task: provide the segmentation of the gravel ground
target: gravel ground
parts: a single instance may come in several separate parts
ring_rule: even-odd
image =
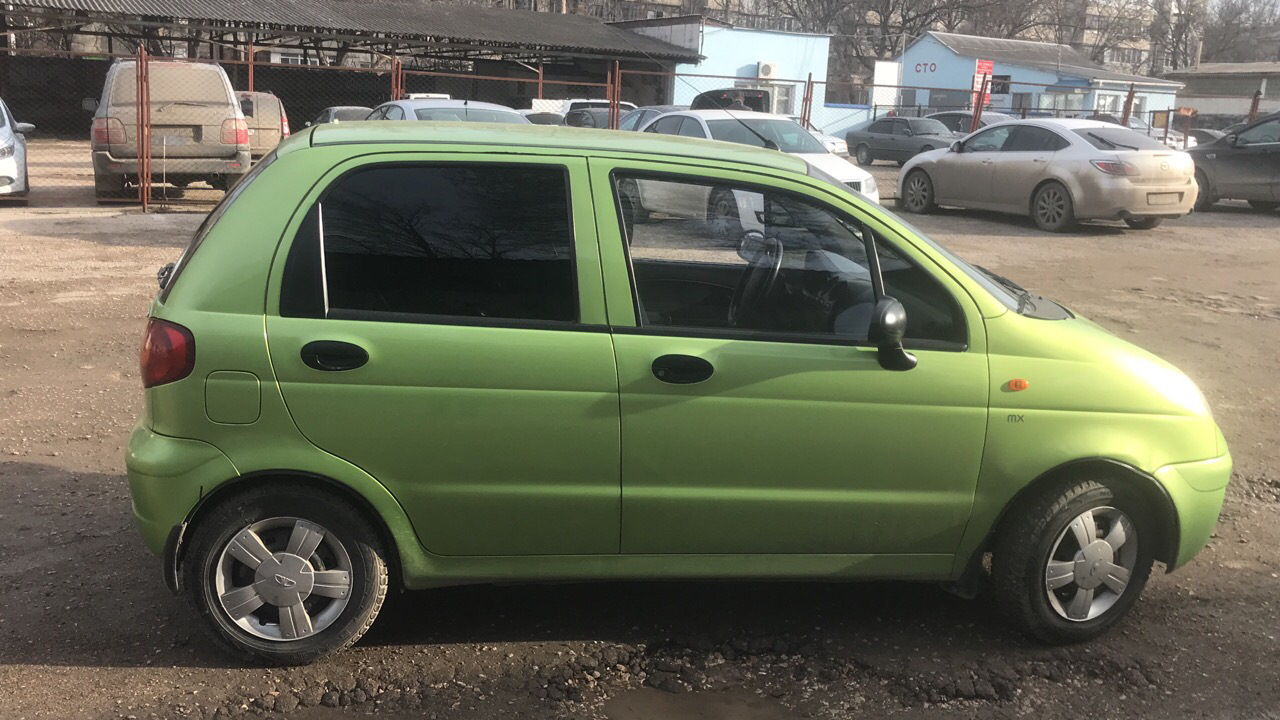
[[[136,353],[158,266],[175,258],[200,217],[193,214],[138,214],[111,208],[51,209],[36,192],[30,208],[0,208],[0,528],[0,715],[6,718],[227,717],[251,713],[320,720],[372,713],[384,718],[684,718],[1042,717],[1280,718],[1280,578],[1280,451],[1275,443],[1280,361],[1280,217],[1226,206],[1143,233],[1104,223],[1065,236],[1039,233],[1025,220],[959,212],[911,219],[964,256],[1052,297],[1177,364],[1201,384],[1231,444],[1237,469],[1217,534],[1198,559],[1174,575],[1155,575],[1135,611],[1113,633],[1088,645],[1046,649],[1010,631],[986,598],[965,602],[931,586],[884,583],[846,585],[675,583],[474,587],[395,595],[366,640],[332,661],[308,668],[267,670],[234,666],[207,644],[185,602],[170,595],[132,527],[121,450],[140,403]],[[896,168],[875,166],[888,203]]]

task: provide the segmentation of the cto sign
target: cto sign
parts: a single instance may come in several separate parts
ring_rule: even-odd
[[[921,63],[916,63],[914,67],[915,72],[919,74],[929,73],[933,73],[937,72],[937,63],[927,63],[923,62]]]

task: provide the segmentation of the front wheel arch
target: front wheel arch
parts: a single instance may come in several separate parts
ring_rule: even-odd
[[[165,582],[175,594],[182,593],[182,565],[187,547],[185,541],[189,538],[192,528],[213,508],[219,505],[226,499],[253,489],[282,481],[310,486],[344,500],[372,526],[387,554],[385,559],[391,588],[403,588],[400,548],[382,516],[366,498],[348,485],[328,477],[308,472],[289,470],[265,470],[239,476],[218,485],[200,498],[181,525],[175,528],[165,549]]]
[[[1175,562],[1180,539],[1177,511],[1169,493],[1159,481],[1149,474],[1127,463],[1109,458],[1095,457],[1068,461],[1042,473],[1024,486],[1008,500],[988,529],[985,537],[965,563],[962,575],[952,586],[960,595],[971,596],[983,572],[983,559],[991,549],[995,535],[1008,518],[1010,513],[1026,505],[1047,488],[1057,485],[1066,485],[1085,480],[1108,480],[1137,495],[1153,510],[1152,516],[1159,528],[1158,537],[1160,543],[1155,550],[1154,557],[1169,567]]]

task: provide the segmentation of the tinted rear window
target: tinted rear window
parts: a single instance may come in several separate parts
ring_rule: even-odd
[[[487,109],[458,108],[422,108],[414,110],[418,120],[448,122],[478,122],[520,124],[528,124],[527,120],[517,113],[491,110]]]
[[[334,111],[334,119],[340,121],[359,121],[367,119],[372,109],[361,107],[359,108],[341,108]]]
[[[1166,150],[1167,148],[1159,141],[1125,128],[1115,127],[1097,127],[1093,128],[1080,128],[1073,131],[1096,148],[1109,151],[1140,150]]]
[[[184,64],[168,62],[152,62],[149,67],[150,85],[150,99],[152,104],[180,102],[214,105],[225,105],[232,102],[220,67],[200,64]],[[135,66],[131,63],[120,67],[113,82],[110,101],[112,105],[136,105],[136,81]]]

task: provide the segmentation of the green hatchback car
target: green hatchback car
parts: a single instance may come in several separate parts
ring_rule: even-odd
[[[146,407],[129,440],[126,457],[136,522],[173,590],[187,594],[219,642],[241,655],[276,664],[307,663],[351,645],[371,626],[389,589],[490,582],[696,578],[907,579],[943,583],[965,595],[990,581],[1009,621],[1049,643],[1087,640],[1117,622],[1135,602],[1156,560],[1176,569],[1198,553],[1215,526],[1232,466],[1224,439],[1196,385],[1174,367],[1050,301],[952,255],[897,217],[791,155],[712,141],[562,128],[404,123],[347,123],[310,128],[280,144],[211,213],[175,266],[163,270],[141,353]]]

